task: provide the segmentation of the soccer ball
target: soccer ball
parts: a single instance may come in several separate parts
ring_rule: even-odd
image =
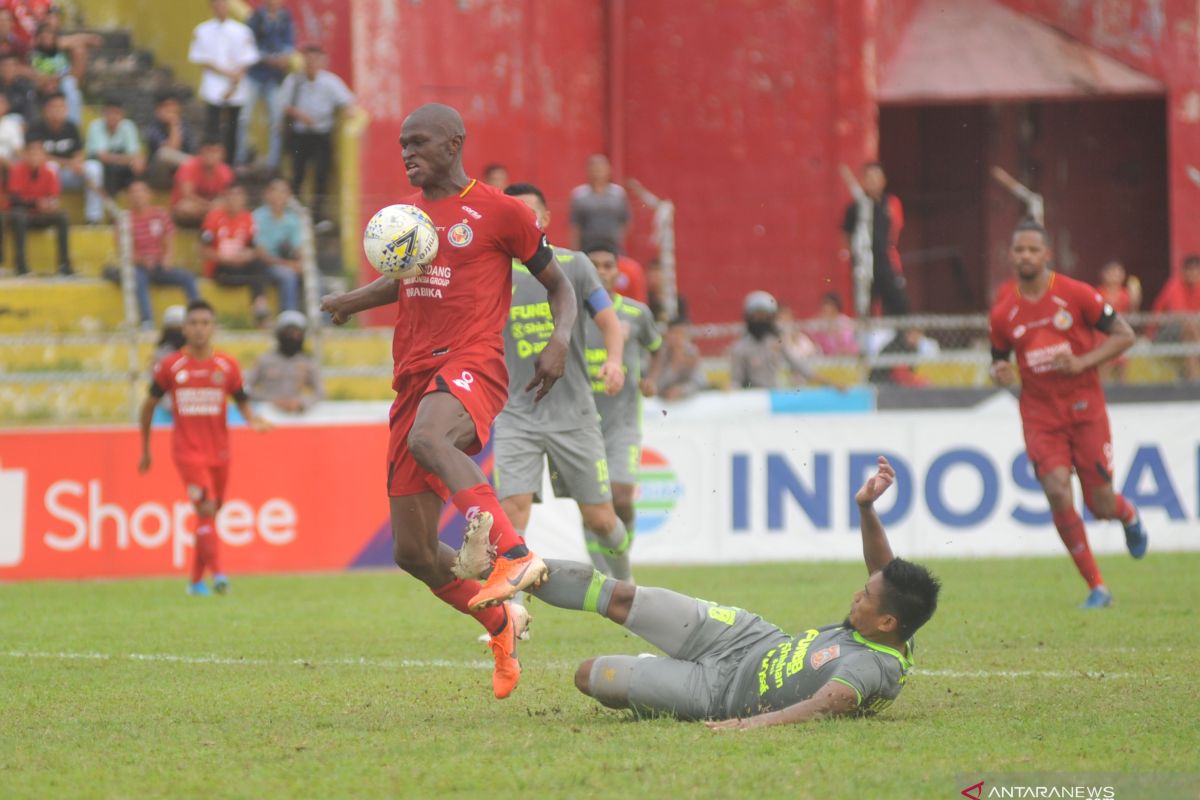
[[[371,265],[382,275],[396,279],[412,278],[418,275],[435,259],[438,249],[438,235],[431,218],[422,210],[412,205],[396,204],[381,208],[366,225],[363,238],[364,251]]]

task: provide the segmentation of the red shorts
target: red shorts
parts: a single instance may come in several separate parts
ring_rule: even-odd
[[[229,467],[228,463],[217,465],[176,462],[177,469],[184,484],[189,500],[195,504],[207,499],[215,500],[218,507],[222,504],[228,477]]]
[[[1053,469],[1062,467],[1073,468],[1078,475],[1086,496],[1093,488],[1111,483],[1114,465],[1112,442],[1108,415],[1104,415],[1053,426],[1042,426],[1025,421],[1023,426],[1027,454],[1039,479]]]
[[[502,352],[490,350],[452,354],[439,364],[401,373],[394,383],[397,393],[389,415],[388,478],[388,495],[394,497],[416,494],[432,490],[447,500],[451,493],[439,477],[420,466],[409,452],[407,440],[416,418],[420,402],[426,395],[437,392],[447,392],[459,401],[475,425],[476,442],[466,451],[470,456],[480,451],[489,439],[492,423],[507,401],[507,372]]]

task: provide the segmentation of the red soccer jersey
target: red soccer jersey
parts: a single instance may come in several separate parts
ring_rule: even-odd
[[[253,245],[255,230],[253,215],[248,210],[237,214],[231,214],[221,207],[216,207],[206,215],[201,228],[201,242],[215,248],[217,259],[228,259],[240,253]],[[204,263],[206,277],[213,278],[218,261],[209,259]]]
[[[222,163],[216,166],[211,172],[206,170],[200,157],[196,155],[190,157],[181,164],[175,174],[170,204],[175,205],[182,195],[182,184],[192,183],[198,196],[208,199],[214,199],[235,180],[235,172],[226,164]]]
[[[1200,311],[1200,283],[1189,285],[1184,282],[1181,277],[1177,276],[1168,280],[1154,303],[1153,310],[1166,313],[1173,312],[1193,312]]]
[[[162,358],[155,367],[153,380],[156,393],[171,393],[175,420],[172,442],[174,459],[180,463],[217,466],[229,463],[229,451],[226,418],[226,395],[243,396],[243,379],[236,359],[216,351],[208,359],[196,360],[183,349]]]
[[[1052,272],[1048,288],[1040,299],[1033,301],[1026,299],[1016,290],[1003,294],[992,309],[990,320],[991,345],[997,350],[1015,352],[1022,383],[1020,402],[1022,417],[1026,423],[1052,424],[1106,413],[1098,371],[1094,368],[1073,376],[1055,370],[1052,365],[1058,355],[1068,353],[1079,356],[1095,348],[1105,335],[1094,327],[1109,308],[1097,290],[1086,283]]]
[[[434,201],[425,200],[419,193],[404,200],[424,210],[432,219],[440,237],[437,256],[421,276],[401,281],[393,348],[396,371],[424,364],[448,353],[483,346],[503,354],[503,327],[508,318],[512,291],[512,261],[528,261],[536,252],[544,237],[531,210],[523,203],[486,184],[473,181],[458,195]]]

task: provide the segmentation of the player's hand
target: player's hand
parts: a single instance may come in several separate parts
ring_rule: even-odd
[[[567,346],[565,341],[557,337],[552,337],[537,357],[535,364],[535,374],[533,378],[525,388],[526,393],[536,387],[538,390],[535,396],[535,402],[540,401],[550,390],[554,384],[564,373],[566,364]]]
[[[748,720],[738,719],[734,718],[720,721],[709,720],[704,722],[705,726],[712,731],[739,730],[745,730],[751,727],[748,723]]]
[[[267,420],[257,416],[248,421],[249,426],[255,431],[261,433],[267,432],[273,429],[274,425]]]
[[[657,387],[655,381],[648,377],[643,377],[638,384],[641,392],[644,397],[654,397],[657,393]]]
[[[1067,353],[1061,353],[1055,357],[1052,363],[1054,369],[1059,372],[1072,376],[1077,375],[1084,371],[1085,367],[1081,359],[1073,354]]]
[[[995,384],[1002,386],[1009,386],[1013,384],[1015,377],[1011,363],[1007,361],[994,361],[991,366],[989,373],[992,380]]]
[[[145,474],[151,469],[151,457],[149,452],[144,452],[139,460],[138,470],[140,474]]]
[[[885,457],[881,456],[878,459],[878,471],[866,480],[855,496],[855,501],[861,506],[867,506],[876,501],[895,482],[895,471]]]
[[[322,297],[320,306],[320,310],[330,315],[332,322],[336,325],[344,325],[351,319],[352,315],[340,309],[340,300],[345,293],[332,293]]]
[[[613,361],[607,361],[600,367],[599,376],[603,381],[605,385],[605,393],[610,396],[614,396],[620,392],[624,386],[625,378],[624,370],[621,364]]]

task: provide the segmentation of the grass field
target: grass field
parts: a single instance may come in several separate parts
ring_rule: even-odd
[[[941,609],[918,639],[915,674],[897,703],[875,721],[843,720],[759,731],[713,734],[700,725],[661,720],[639,722],[599,707],[572,688],[574,663],[592,655],[650,649],[604,619],[534,604],[533,641],[523,646],[524,680],[514,697],[502,702],[490,698],[490,658],[473,623],[450,612],[414,581],[398,573],[235,578],[233,595],[222,598],[186,598],[181,580],[0,585],[0,797],[222,798],[503,796],[550,797],[958,798],[965,777],[1000,772],[1200,773],[1197,672],[1200,555],[1151,554],[1143,563],[1117,557],[1100,560],[1117,604],[1102,613],[1075,610],[1085,591],[1067,558],[930,562],[945,582]],[[757,611],[788,630],[841,620],[864,573],[852,564],[777,564],[768,566],[642,569],[638,579]],[[1200,775],[1192,775],[1189,794],[1170,793],[1153,777],[1141,797],[1196,797]]]

